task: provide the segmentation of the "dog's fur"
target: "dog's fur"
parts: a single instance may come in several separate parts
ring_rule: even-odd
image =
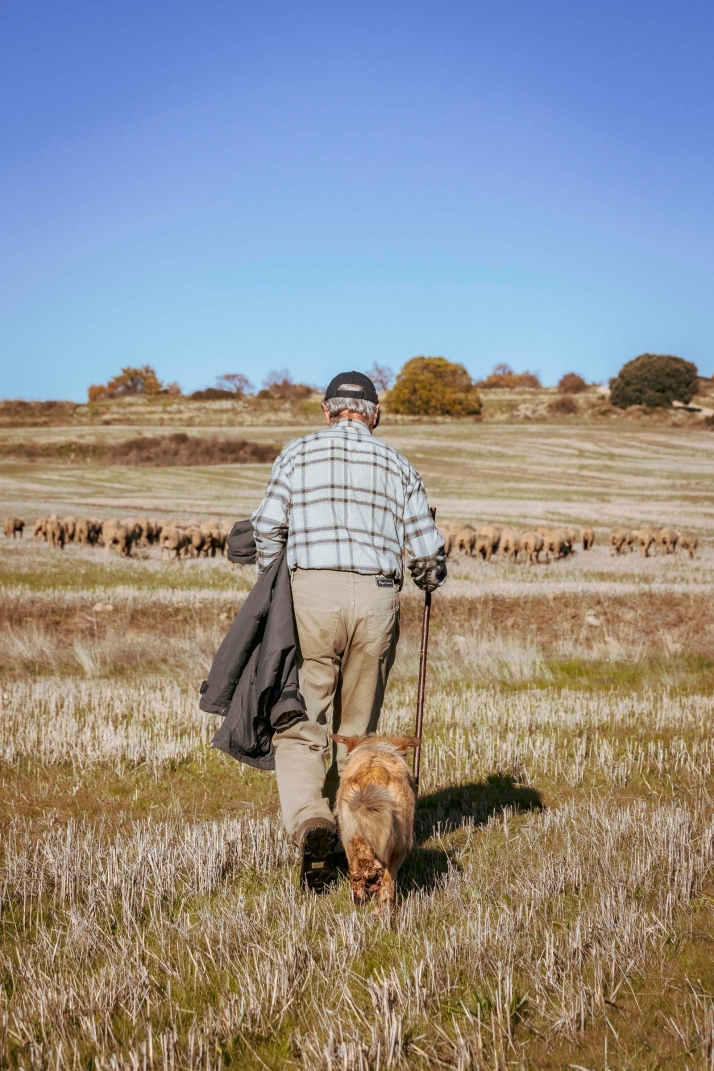
[[[341,777],[336,799],[336,812],[342,841],[347,855],[352,890],[355,901],[362,902],[375,893],[378,898],[378,910],[391,909],[395,899],[395,880],[397,872],[413,846],[416,794],[415,785],[405,760],[407,749],[419,745],[420,739],[413,737],[349,737],[333,734],[333,740],[347,746],[348,760]]]

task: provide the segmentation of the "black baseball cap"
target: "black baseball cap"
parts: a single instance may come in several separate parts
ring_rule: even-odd
[[[372,381],[364,374],[354,371],[350,371],[338,375],[332,379],[327,388],[325,395],[325,400],[338,397],[362,399],[378,405],[379,401],[376,389]]]

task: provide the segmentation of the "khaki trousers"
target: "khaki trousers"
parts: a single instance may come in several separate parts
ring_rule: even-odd
[[[307,719],[274,735],[276,774],[283,819],[288,833],[292,836],[305,820],[315,818],[334,820],[332,810],[341,771],[347,759],[345,745],[335,745],[330,736],[331,730],[349,736],[375,732],[399,636],[399,592],[397,586],[377,586],[385,579],[345,571],[297,569],[293,575],[292,590],[298,645],[298,680],[307,708]],[[328,754],[333,759],[326,776],[325,765]]]

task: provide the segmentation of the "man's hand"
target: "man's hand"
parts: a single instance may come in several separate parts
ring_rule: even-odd
[[[432,592],[444,584],[447,577],[447,568],[445,556],[440,554],[436,559],[424,559],[415,561],[411,569],[412,578],[417,586],[422,590]]]

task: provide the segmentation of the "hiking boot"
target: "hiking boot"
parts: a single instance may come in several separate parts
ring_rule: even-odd
[[[345,876],[349,876],[349,866],[347,856],[343,845],[339,837],[340,836],[336,836],[332,857],[332,862],[333,872],[335,877]]]
[[[307,819],[297,830],[295,838],[301,849],[301,863],[300,880],[302,885],[317,893],[324,891],[333,879],[332,857],[336,838],[336,826],[324,818]]]

